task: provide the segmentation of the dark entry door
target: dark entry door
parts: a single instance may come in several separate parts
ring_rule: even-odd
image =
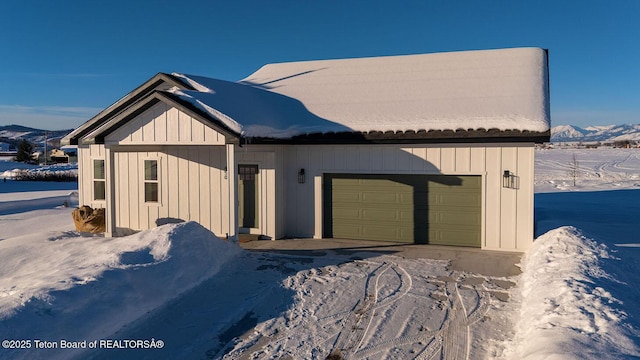
[[[238,202],[239,200],[238,213],[239,227],[244,228],[258,228],[258,223],[259,208],[258,203],[258,183],[257,179],[258,173],[258,165],[238,165],[238,174],[239,178],[238,185]]]

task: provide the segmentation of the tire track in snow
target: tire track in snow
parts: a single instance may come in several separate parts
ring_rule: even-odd
[[[409,345],[421,342],[424,342],[430,345],[430,342],[439,341],[437,336],[442,331],[439,329],[437,330],[427,331],[421,334],[417,335],[404,336],[394,339],[388,340],[363,348],[356,353],[358,358],[367,358],[383,351],[386,351],[394,347]],[[440,338],[440,343],[443,341]]]
[[[369,275],[365,288],[364,298],[359,301],[356,305],[355,310],[351,312],[345,320],[343,328],[338,337],[333,348],[330,353],[333,354],[340,354],[343,359],[347,359],[358,350],[362,343],[363,338],[370,328],[373,316],[375,303],[377,303],[378,287],[380,276],[390,268],[391,264],[384,262],[381,266],[376,269]]]
[[[375,267],[365,273],[367,277],[360,298],[350,311],[341,311],[310,322],[306,321],[289,329],[286,333],[297,332],[325,333],[323,337],[300,347],[288,343],[290,338],[284,333],[280,338],[260,347],[273,355],[286,356],[293,358],[324,358],[329,355],[340,355],[342,359],[363,359],[383,356],[384,352],[411,347],[418,350],[415,359],[469,359],[471,340],[470,326],[483,319],[490,307],[490,294],[473,286],[464,285],[459,277],[452,273],[446,280],[437,282],[446,295],[444,304],[445,316],[439,328],[381,341],[375,341],[363,347],[367,336],[378,332],[378,328],[372,325],[377,310],[391,305],[409,293],[413,286],[413,279],[405,269],[391,262],[369,263]],[[389,285],[396,282],[389,275],[390,269],[397,275],[399,283],[392,289]],[[469,292],[475,293],[475,304],[469,304]],[[381,299],[381,291],[389,295]],[[462,297],[467,298],[467,309]],[[254,355],[261,352],[251,349]]]
[[[403,268],[399,266],[394,264],[391,268],[396,272],[400,282],[400,286],[394,293],[387,297],[383,299],[376,305],[376,309],[384,307],[389,305],[399,300],[407,294],[411,289],[413,285],[413,280],[409,273]]]
[[[478,303],[476,308],[471,314],[467,316],[467,320],[466,322],[467,326],[472,325],[481,320],[482,320],[489,310],[490,305],[489,294],[484,291],[476,291],[479,297]]]
[[[468,355],[466,351],[468,339],[468,329],[464,323],[466,319],[466,310],[464,307],[457,283],[449,283],[447,286],[452,304],[447,316],[443,330],[443,335],[444,341],[442,349],[442,359],[447,360],[467,359]]]
[[[468,313],[464,305],[457,281],[447,283],[446,287],[449,297],[450,308],[444,321],[439,331],[437,331],[433,341],[415,358],[418,359],[431,359],[435,357],[440,353],[440,358],[446,360],[469,359],[470,351],[470,330],[469,326],[482,319],[489,309],[489,302],[488,295],[481,291],[474,289],[468,289],[478,294],[478,299],[474,310]]]
[[[375,306],[376,310],[383,307],[387,306],[397,301],[401,298],[408,294],[414,284],[411,277],[405,269],[394,264],[390,267],[397,275],[399,279],[400,284],[398,288],[389,296],[384,298],[378,302]],[[353,310],[348,310],[328,315],[318,319],[319,322],[325,323],[331,321],[331,319],[348,316]]]
[[[434,358],[441,350],[444,342],[442,334],[439,330],[434,339],[428,345],[416,358],[416,360],[429,360]]]
[[[356,358],[369,358],[374,355],[391,349],[413,344],[424,343],[425,347],[415,358],[424,360],[436,358],[440,355],[439,359],[469,359],[470,347],[470,331],[469,326],[482,319],[489,309],[489,297],[487,293],[473,289],[467,289],[476,292],[478,298],[475,308],[469,313],[464,305],[458,282],[448,282],[446,286],[449,297],[449,307],[447,315],[440,328],[436,330],[427,331],[421,334],[409,336],[404,336],[368,346],[356,352]]]

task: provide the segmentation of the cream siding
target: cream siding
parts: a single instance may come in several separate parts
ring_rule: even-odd
[[[441,166],[439,169],[441,173],[447,174],[451,174],[455,173],[456,166],[460,167],[461,165],[456,164],[456,148],[452,147],[443,147],[440,151],[440,162]]]
[[[488,247],[499,248],[501,243],[501,221],[504,213],[509,211],[507,209],[501,210],[501,200],[502,186],[501,182],[502,170],[502,154],[501,147],[486,147],[485,154],[485,161],[484,165],[486,170],[484,185],[484,205],[485,215],[483,215],[485,227],[484,234],[483,245]],[[493,213],[487,212],[491,210]]]
[[[217,235],[223,237],[229,233],[227,217],[224,215],[228,208],[228,189],[225,177],[226,155],[225,148],[220,146],[150,146],[146,147],[124,148],[119,147],[113,148],[114,160],[116,226],[116,233],[125,234],[134,231],[152,228],[161,223],[179,221],[196,221],[210,229]],[[159,201],[155,203],[145,203],[143,184],[143,161],[149,159],[158,160],[159,168]]]
[[[114,204],[115,194],[115,174],[113,165],[115,161],[113,152],[108,148],[104,148],[106,160],[105,163],[105,175],[107,180],[106,189],[106,203],[107,205],[105,211],[105,236],[113,236],[115,232],[115,222],[116,216]]]
[[[222,211],[221,218],[226,223],[229,234],[228,238],[233,239],[237,239],[238,233],[238,214],[237,210],[238,196],[238,179],[236,153],[236,144],[225,144],[225,161],[224,176],[226,181],[227,197],[226,211]]]
[[[531,245],[533,238],[533,144],[469,144],[464,146],[444,145],[412,146],[376,145],[326,146],[322,145],[294,146],[284,148],[284,189],[278,191],[286,194],[285,228],[283,232],[288,236],[321,238],[322,234],[322,174],[327,173],[390,173],[417,174],[480,175],[483,180],[482,248],[495,250],[524,251]],[[519,177],[519,189],[502,188],[502,173],[507,169]],[[300,168],[305,168],[306,180],[305,184],[297,184],[297,174]]]
[[[470,160],[471,153],[471,149],[468,147],[463,147],[459,148],[456,148],[455,155],[455,172],[460,173],[471,172],[471,158]]]
[[[518,210],[516,206],[517,203],[518,191],[511,189],[504,189],[500,186],[500,209],[502,210],[500,222],[500,240],[497,247],[504,249],[516,249],[516,244],[517,230],[515,225],[516,223],[516,217]],[[513,173],[517,170],[518,154],[516,148],[501,148],[501,155],[502,159],[501,163],[502,167],[499,174],[502,174],[504,170],[508,170]]]
[[[278,146],[273,149],[275,153],[275,169],[274,173],[275,177],[275,202],[275,222],[276,226],[275,233],[275,238],[278,239],[282,238],[286,235],[285,230],[286,229],[285,216],[287,208],[286,195],[286,191],[284,191],[286,184],[284,177],[285,160],[284,158],[285,148],[282,146]]]
[[[160,101],[148,109],[134,119],[123,125],[107,136],[105,140],[105,144],[132,145],[147,145],[151,144],[174,145],[182,144],[197,145],[225,145],[225,136],[211,127],[183,112]]]
[[[533,236],[522,230],[531,229],[532,232],[534,228],[534,166],[525,164],[534,164],[534,159],[535,153],[534,149],[526,148],[518,148],[518,166],[516,172],[520,180],[520,188],[516,191],[518,195],[518,211],[516,219],[516,223],[520,225],[517,232],[515,249],[529,248]],[[526,186],[523,189],[523,184]]]
[[[483,180],[481,235],[482,249],[513,251],[525,251],[533,242],[533,144],[466,144],[460,147],[452,145],[325,145],[290,146],[282,145],[246,145],[242,147],[231,147],[236,158],[229,164],[226,146],[159,145],[140,146],[110,146],[107,152],[103,145],[79,146],[79,189],[81,203],[96,207],[106,207],[107,201],[93,201],[92,159],[104,159],[109,167],[107,156],[111,152],[113,171],[110,175],[114,180],[112,191],[114,206],[114,228],[118,234],[155,227],[158,219],[162,221],[189,220],[197,221],[221,237],[234,233],[236,205],[229,203],[230,193],[236,184],[224,176],[235,176],[235,171],[225,171],[232,164],[255,164],[259,166],[260,215],[258,228],[250,231],[276,239],[288,236],[322,238],[322,174],[327,173],[392,173],[415,174],[481,175]],[[160,201],[156,204],[145,204],[143,188],[143,159],[158,159],[160,168]],[[506,169],[517,175],[519,189],[502,188],[502,174]],[[301,169],[305,169],[306,183],[298,183],[297,173]]]
[[[249,229],[250,233],[264,235],[272,239],[274,239],[284,236],[276,231],[277,217],[279,213],[277,206],[282,203],[278,200],[276,188],[281,189],[281,187],[277,187],[278,179],[277,180],[276,152],[280,153],[279,147],[254,147],[246,146],[237,150],[236,155],[237,164],[258,165],[259,172],[257,177],[259,189],[258,188],[259,197],[258,228]]]
[[[99,200],[97,201],[93,199],[93,160],[98,159],[105,160],[105,167],[108,166],[105,149],[103,145],[84,145],[78,147],[78,173],[79,201],[80,205],[87,205],[93,208],[106,208],[106,200]]]

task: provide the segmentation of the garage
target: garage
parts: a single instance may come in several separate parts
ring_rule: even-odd
[[[323,181],[323,232],[324,237],[446,245],[481,247],[481,216],[482,182],[480,176],[465,175],[461,176],[401,174],[325,174]]]

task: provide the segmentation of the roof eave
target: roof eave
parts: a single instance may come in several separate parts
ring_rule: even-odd
[[[300,135],[285,139],[262,137],[254,137],[243,139],[243,142],[254,144],[432,144],[455,143],[542,143],[550,141],[550,129],[544,132],[515,130],[483,129],[460,129],[456,130],[446,130],[382,132],[361,132],[317,133]]]

